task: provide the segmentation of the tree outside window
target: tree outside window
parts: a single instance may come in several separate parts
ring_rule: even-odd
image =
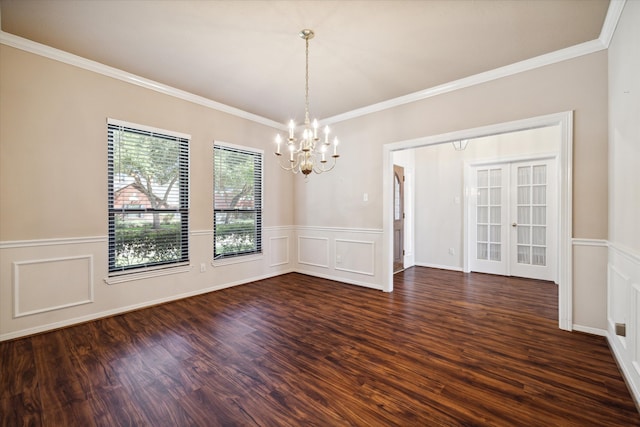
[[[215,143],[214,148],[214,260],[234,256],[261,253],[262,249],[261,235],[262,221],[262,153],[225,144]]]
[[[188,261],[188,139],[163,134],[120,124],[108,124],[109,156],[109,268],[111,272],[143,267]]]

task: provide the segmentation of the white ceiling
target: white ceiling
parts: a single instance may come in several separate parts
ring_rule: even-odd
[[[466,0],[324,1],[50,0],[0,0],[1,30],[28,39],[282,123],[292,117],[301,122],[304,108],[304,41],[297,36],[302,28],[312,28],[316,35],[310,42],[310,108],[312,117],[326,118],[599,38],[609,4],[609,0]]]

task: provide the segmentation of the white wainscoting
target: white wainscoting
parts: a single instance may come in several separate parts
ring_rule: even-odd
[[[623,373],[636,402],[640,402],[640,253],[610,242],[608,254],[608,312],[607,316],[608,324],[607,337],[616,359]],[[626,325],[626,336],[616,336],[615,323],[622,323]]]
[[[289,236],[279,236],[275,237],[270,237],[269,241],[270,249],[270,267],[273,267],[290,263],[289,262]]]
[[[93,255],[88,255],[30,260],[13,262],[13,295],[14,317],[20,317],[91,303],[94,297],[93,282]],[[64,283],[64,292],[61,291],[60,283]]]
[[[375,276],[375,241],[366,241],[339,239],[335,239],[336,270],[372,276]]]
[[[296,228],[298,248],[297,246],[298,259],[294,268],[297,272],[356,285],[382,290],[381,264],[382,260],[382,230],[378,229],[345,228],[337,227],[315,227],[305,226]]]
[[[0,242],[0,341],[42,332],[125,312],[292,272],[296,272],[375,289],[382,290],[382,230],[353,228],[276,226],[263,228],[263,254],[218,262],[212,260],[213,230],[191,230],[190,235],[190,263],[163,275],[147,274],[127,280],[105,281],[108,277],[108,238],[104,236]]]
[[[329,258],[329,239],[325,237],[298,236],[298,263],[313,266],[325,268],[329,268],[328,262]]]

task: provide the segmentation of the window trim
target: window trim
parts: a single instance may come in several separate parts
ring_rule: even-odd
[[[107,180],[108,204],[107,208],[108,224],[107,249],[108,253],[107,264],[109,284],[127,281],[124,276],[135,278],[140,277],[151,277],[163,274],[173,274],[168,270],[177,268],[183,270],[190,262],[190,236],[189,230],[191,177],[190,170],[190,149],[191,135],[174,131],[124,121],[111,118],[107,118],[108,163]],[[186,201],[179,199],[180,204],[177,210],[181,215],[181,229],[180,234],[184,245],[182,257],[173,261],[159,262],[146,265],[142,264],[133,266],[115,267],[115,261],[112,257],[112,245],[114,245],[111,228],[115,223],[111,220],[116,213],[137,212],[113,208],[115,191],[112,182],[114,178],[113,163],[113,144],[109,135],[114,127],[122,130],[129,129],[135,131],[172,139],[180,140],[180,144],[186,143],[186,164],[179,168],[178,173],[181,179],[186,176],[186,189],[178,188],[179,195],[186,194]],[[147,209],[137,211],[147,212]]]
[[[264,150],[252,147],[235,144],[217,140],[213,140],[213,154],[212,158],[213,162],[213,199],[212,203],[213,225],[212,266],[219,265],[232,264],[250,261],[261,258],[264,254],[263,238],[264,232],[264,220],[263,216],[264,210],[264,188],[265,184],[264,171],[264,165],[265,161],[264,154]],[[219,147],[253,154],[260,156],[260,208],[253,211],[259,212],[260,222],[259,231],[256,235],[259,241],[259,249],[255,251],[248,251],[215,257],[216,243],[215,244],[216,234],[215,215],[216,211],[215,206],[215,153],[216,147]],[[228,209],[219,209],[223,211]]]

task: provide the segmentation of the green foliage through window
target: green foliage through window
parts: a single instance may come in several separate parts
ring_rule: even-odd
[[[262,252],[261,232],[262,222],[262,154],[257,152],[225,145],[214,144],[214,259]]]
[[[188,261],[188,139],[139,129],[110,120],[108,126],[108,144],[109,248],[109,272]]]

